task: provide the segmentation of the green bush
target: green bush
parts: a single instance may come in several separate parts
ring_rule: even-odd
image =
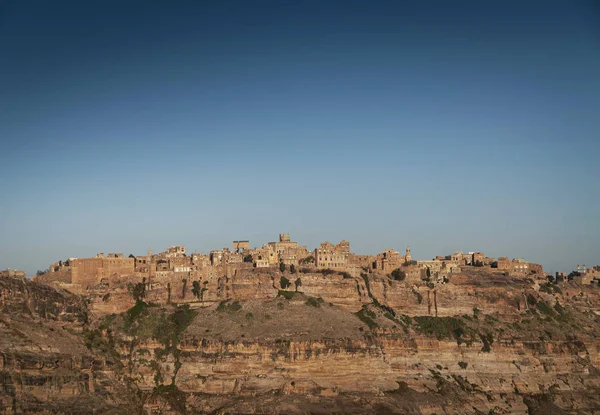
[[[280,284],[281,288],[285,290],[286,289],[291,286],[291,282],[286,277],[282,276],[280,279]]]
[[[280,263],[279,268],[281,272],[285,272],[286,268],[286,265],[284,263]]]

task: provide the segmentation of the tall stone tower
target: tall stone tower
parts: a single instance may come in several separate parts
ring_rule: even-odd
[[[410,246],[407,246],[406,250],[405,261],[406,263],[410,263],[412,260],[410,248]]]

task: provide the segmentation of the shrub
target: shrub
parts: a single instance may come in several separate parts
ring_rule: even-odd
[[[137,301],[141,301],[144,299],[146,292],[146,285],[144,282],[140,282],[130,287],[130,292],[133,298],[137,303]]]
[[[371,329],[378,328],[378,324],[373,320],[376,318],[376,314],[373,312],[367,309],[365,305],[360,311],[354,313],[357,317]]]
[[[225,301],[221,302],[217,308],[217,311],[222,312],[236,312],[242,309],[242,305],[237,300],[229,304]]]
[[[305,305],[309,305],[315,307],[320,307],[321,305],[324,301],[321,297],[317,298],[309,297],[309,298],[305,303]]]
[[[286,289],[289,287],[290,287],[291,283],[290,282],[286,277],[282,276],[280,279],[280,284],[281,288],[285,290]]]
[[[302,286],[302,282],[300,278],[297,278],[294,283],[295,285],[295,290],[297,291],[300,286]]]
[[[293,274],[297,273],[296,272],[296,268],[293,264],[291,265],[290,266],[290,272]]]
[[[294,296],[295,293],[296,292],[279,290],[277,295],[285,298],[288,300],[292,299]],[[280,302],[278,305],[279,306]]]
[[[467,362],[459,361],[458,364],[461,369],[466,369],[468,365],[468,363]]]
[[[339,272],[339,276],[340,274],[344,279],[348,279],[352,278],[350,274],[349,273],[344,271],[345,272]]]
[[[391,274],[392,278],[397,281],[402,281],[406,279],[406,273],[399,268],[396,269],[391,272]]]
[[[422,304],[423,300],[423,297],[421,293],[417,290],[413,288],[412,291],[412,293],[416,296],[418,303],[418,304]]]
[[[448,338],[455,338],[459,344],[462,342],[462,337],[466,332],[468,328],[466,326],[463,321],[453,317],[441,317],[421,316],[413,317],[417,323],[417,330],[427,335],[434,335],[437,339]]]
[[[286,265],[284,263],[280,263],[279,268],[281,272],[285,272],[286,268]]]
[[[192,291],[193,295],[199,299],[200,298],[201,288],[199,281],[193,281],[192,285],[193,285]]]
[[[249,263],[253,262],[253,258],[251,254],[249,254],[245,256],[244,255],[243,262]]]
[[[481,340],[483,344],[482,350],[480,351],[489,353],[491,350],[491,346],[493,343],[493,334],[488,332],[483,334],[479,334]]]
[[[318,271],[324,275],[330,275],[335,273],[337,271],[335,271],[331,269],[327,268],[328,269],[322,269]]]
[[[182,291],[182,299],[185,299],[186,294],[187,290],[187,279],[183,279],[182,282],[183,282]]]
[[[554,317],[556,316],[556,312],[544,301],[543,300],[539,300],[536,305],[537,309],[542,313],[550,317]]]
[[[314,258],[313,256],[309,256],[305,258],[304,257],[301,261],[300,259],[300,264],[301,264],[305,265],[310,263],[314,263]]]

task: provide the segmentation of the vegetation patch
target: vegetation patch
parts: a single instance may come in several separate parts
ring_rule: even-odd
[[[279,290],[278,293],[278,297],[280,296],[285,298],[288,300],[292,299],[296,293],[297,292],[291,291],[287,291]]]
[[[280,285],[283,290],[284,290],[291,286],[291,284],[290,280],[283,276],[280,279]]]
[[[489,353],[491,350],[491,344],[492,346],[494,340],[493,337],[492,333],[487,332],[482,334],[480,333],[479,335],[481,340],[483,344],[482,350],[480,351]]]
[[[380,326],[375,322],[376,316],[376,315],[373,311],[369,310],[368,309],[366,305],[361,309],[361,310],[355,313],[354,314],[364,323],[371,329],[374,329]]]
[[[458,344],[465,342],[462,337],[470,330],[462,320],[452,317],[442,317],[418,316],[413,318],[417,323],[416,329],[417,331],[430,336],[434,336],[438,339],[449,338],[455,338]]]
[[[172,410],[176,411],[177,413],[186,414],[186,395],[182,390],[178,389],[176,385],[172,384],[170,385],[161,385],[154,388],[153,393],[155,396],[159,396],[165,400],[170,406]]]
[[[397,281],[402,281],[406,279],[406,273],[399,268],[398,268],[394,270],[390,274],[392,278]]]
[[[307,305],[319,308],[324,301],[321,297],[316,298],[312,297],[309,297],[307,301],[306,300],[305,305]]]
[[[217,308],[217,311],[222,312],[236,312],[242,309],[242,305],[236,300],[229,304],[229,303],[225,301],[221,302]]]
[[[421,293],[417,290],[413,288],[411,292],[412,292],[412,294],[416,296],[418,304],[422,304],[423,300],[423,297]]]

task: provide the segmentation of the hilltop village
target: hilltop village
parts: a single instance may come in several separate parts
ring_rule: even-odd
[[[156,255],[150,250],[144,255],[136,256],[110,253],[106,255],[100,253],[91,258],[71,258],[51,264],[46,273],[37,277],[40,281],[64,283],[75,291],[80,291],[124,277],[131,277],[152,282],[207,280],[223,277],[231,277],[241,270],[249,271],[275,269],[302,272],[329,270],[357,275],[363,271],[386,275],[396,271],[396,275],[409,280],[426,280],[443,284],[452,273],[459,271],[461,267],[479,267],[504,272],[512,275],[531,276],[541,279],[547,278],[542,265],[528,262],[521,258],[510,259],[506,257],[492,258],[481,252],[457,252],[427,260],[413,260],[409,246],[403,254],[393,249],[388,249],[376,255],[359,255],[351,252],[349,241],[343,240],[336,245],[326,241],[312,251],[292,240],[289,234],[280,234],[278,241],[268,243],[259,248],[251,248],[248,240],[233,241],[231,249],[227,248],[211,251],[207,254],[198,253],[188,254],[185,246],[174,246]],[[600,268],[596,267],[580,274],[580,282],[587,283],[600,279]],[[557,275],[559,279],[567,276]]]

